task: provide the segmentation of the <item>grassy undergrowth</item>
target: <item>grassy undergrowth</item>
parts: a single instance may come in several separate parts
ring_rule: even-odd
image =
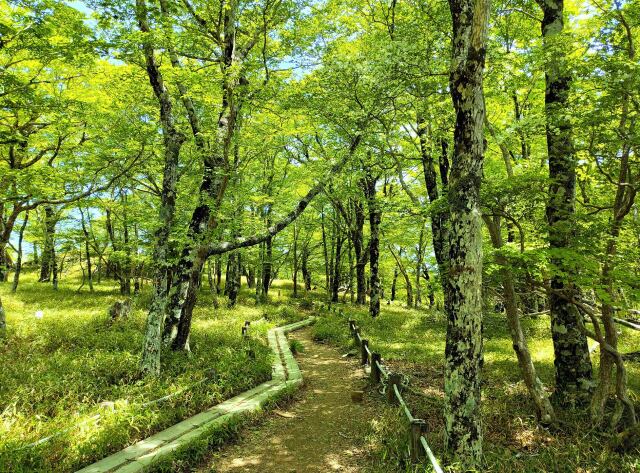
[[[485,472],[640,472],[640,450],[623,455],[610,451],[607,446],[608,434],[600,429],[592,427],[584,414],[579,412],[562,412],[560,427],[551,431],[538,427],[517,363],[503,314],[486,314],[484,323],[485,361],[483,392],[483,414],[485,425]],[[370,319],[366,310],[344,306],[344,315],[324,314],[313,327],[315,338],[339,345],[346,349],[351,345],[347,322],[348,316],[356,320],[373,351],[379,352],[392,370],[401,372],[408,377],[410,387],[404,394],[415,416],[427,420],[430,445],[437,455],[443,451],[443,368],[446,327],[446,321],[441,313],[406,309],[398,305],[383,306],[381,317],[376,320]],[[522,320],[539,375],[547,387],[553,387],[553,355],[548,316]],[[640,399],[640,362],[628,362],[627,366],[631,396],[637,404]],[[620,348],[623,353],[635,351],[640,343],[640,333],[622,327],[620,337]],[[404,456],[401,446],[381,436],[379,440],[389,442],[385,455],[389,464],[397,464]],[[378,427],[381,432],[399,430],[394,419],[387,419]],[[598,350],[591,356],[597,372]],[[415,471],[424,471],[424,466]]]
[[[213,310],[210,292],[203,288],[194,316],[190,354],[167,351],[163,354],[163,371],[161,377],[141,379],[137,371],[149,293],[148,286],[134,301],[131,316],[111,325],[107,312],[110,305],[120,297],[111,280],[95,286],[95,293],[88,293],[86,285],[81,293],[75,292],[80,282],[71,276],[64,278],[56,292],[48,284],[36,283],[35,274],[26,273],[16,294],[11,294],[9,283],[0,284],[0,292],[7,314],[8,334],[0,349],[3,368],[0,372],[0,472],[73,471],[270,378],[271,356],[264,340],[267,330],[273,326],[300,320],[305,315],[294,306],[283,306],[287,296],[278,297],[278,282],[274,290],[274,303],[257,306],[250,293],[242,293],[237,308]],[[241,339],[241,327],[245,320],[252,320],[250,341]],[[172,394],[177,395],[159,402],[150,402]],[[50,440],[31,445],[51,436]]]

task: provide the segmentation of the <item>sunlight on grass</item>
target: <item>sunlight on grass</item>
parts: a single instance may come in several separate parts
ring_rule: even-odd
[[[486,313],[484,320],[485,357],[482,410],[486,428],[485,459],[487,472],[590,471],[637,471],[639,464],[638,457],[633,455],[620,456],[602,445],[608,436],[598,434],[598,429],[591,428],[586,417],[577,413],[561,413],[564,427],[561,431],[550,432],[538,426],[514,353],[504,314]],[[444,398],[443,383],[446,322],[443,314],[434,311],[407,309],[396,304],[383,306],[381,315],[376,321],[370,318],[366,309],[341,306],[345,315],[323,314],[314,327],[314,337],[349,348],[352,343],[347,324],[348,317],[354,319],[361,328],[362,337],[369,339],[371,350],[380,353],[389,367],[409,377],[410,390],[404,393],[415,416],[425,419],[429,427],[429,443],[439,453],[444,448],[442,411]],[[548,316],[521,320],[540,377],[550,392],[554,384],[553,348]],[[620,350],[624,353],[637,350],[640,343],[640,333],[622,327],[620,331]],[[640,392],[640,365],[629,361],[627,365],[631,397],[637,400]],[[392,463],[397,461],[401,447],[395,445],[389,448],[395,453],[387,453]],[[596,376],[599,357],[599,349],[591,354]],[[379,430],[399,428],[391,418]],[[593,465],[602,465],[603,469],[593,470]]]
[[[139,379],[138,364],[150,288],[145,286],[142,295],[135,297],[131,316],[112,324],[107,313],[109,306],[120,298],[117,288],[110,280],[95,285],[96,291],[90,295],[86,286],[78,293],[79,281],[68,274],[61,280],[59,290],[54,292],[50,284],[37,283],[35,274],[25,273],[17,294],[10,294],[8,284],[0,285],[0,290],[7,313],[8,335],[6,344],[0,346],[0,356],[9,361],[0,374],[0,471],[73,471],[268,379],[271,374],[271,354],[265,343],[266,332],[271,327],[306,317],[297,308],[268,304],[257,306],[250,292],[242,292],[237,308],[213,310],[211,293],[204,288],[194,314],[190,354],[167,351],[163,353],[163,372],[160,378]],[[290,301],[285,284],[278,282],[275,287],[275,301]],[[245,320],[252,321],[249,340],[242,339],[241,328]],[[174,393],[178,395],[158,403],[147,403]],[[38,445],[29,445],[49,436],[54,437]],[[42,311],[42,319],[35,318],[36,311]]]

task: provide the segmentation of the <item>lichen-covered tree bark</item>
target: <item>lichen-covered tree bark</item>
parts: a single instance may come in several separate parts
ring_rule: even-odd
[[[483,361],[481,284],[482,280],[482,243],[479,195],[482,173],[484,146],[483,126],[485,113],[482,83],[485,57],[489,5],[487,0],[449,0],[453,23],[453,49],[450,80],[450,89],[456,116],[454,137],[455,141],[448,195],[449,211],[449,262],[446,276],[445,309],[448,321],[445,354],[445,443],[448,454],[465,469],[477,466],[481,461],[483,435],[480,409],[481,393],[481,373]]]
[[[566,43],[562,35],[564,27],[564,0],[536,0],[543,11],[542,32],[546,59],[545,66],[546,85],[545,99],[546,128],[550,185],[546,212],[549,229],[549,242],[553,272],[550,297],[551,325],[555,356],[554,360],[556,389],[555,395],[561,404],[583,404],[589,401],[592,384],[592,369],[586,337],[580,328],[581,316],[563,292],[571,291],[574,295],[576,290],[571,281],[572,269],[566,264],[567,258],[562,256],[562,251],[570,247],[573,234],[575,208],[576,158],[572,138],[572,128],[567,109],[570,105],[569,100],[571,78],[567,63]]]
[[[140,31],[144,34],[143,49],[147,74],[159,106],[164,145],[164,163],[162,189],[158,228],[155,233],[155,241],[152,260],[154,265],[153,273],[154,289],[148,315],[140,369],[143,374],[158,375],[160,370],[160,358],[162,327],[167,300],[168,275],[170,250],[169,239],[175,216],[176,200],[177,172],[180,150],[186,137],[175,127],[172,101],[157,63],[151,41],[145,0],[136,0],[136,17]]]

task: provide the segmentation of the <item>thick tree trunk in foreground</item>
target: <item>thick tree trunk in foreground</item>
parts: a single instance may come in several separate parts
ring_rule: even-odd
[[[143,374],[159,375],[160,369],[160,355],[163,323],[167,301],[169,259],[170,255],[169,238],[175,217],[176,193],[178,174],[177,169],[180,151],[185,138],[181,132],[176,129],[173,115],[171,98],[164,84],[163,77],[156,62],[153,46],[150,42],[150,31],[148,23],[146,4],[144,0],[136,0],[136,17],[140,30],[144,35],[143,49],[147,74],[160,108],[160,118],[162,126],[164,146],[164,163],[161,202],[159,210],[159,226],[155,233],[155,241],[152,260],[154,266],[153,270],[154,290],[148,315],[140,369]]]
[[[446,276],[445,309],[448,320],[445,354],[445,442],[448,453],[465,468],[477,467],[481,460],[483,438],[480,407],[481,395],[481,373],[483,362],[482,321],[482,241],[479,199],[484,149],[483,125],[485,112],[482,85],[489,11],[488,0],[449,0],[453,21],[453,48],[450,90],[456,114],[455,143],[448,195],[450,211],[449,228],[449,262]]]
[[[589,401],[592,385],[592,369],[586,337],[580,328],[581,323],[579,311],[564,297],[559,294],[565,291],[577,292],[570,279],[573,270],[567,263],[567,258],[558,254],[564,250],[570,248],[573,235],[573,220],[575,212],[576,158],[572,140],[572,128],[568,114],[571,78],[567,63],[566,45],[562,33],[564,27],[563,14],[563,0],[537,0],[543,12],[542,32],[546,59],[545,69],[546,81],[545,99],[546,129],[550,179],[549,198],[546,211],[549,228],[549,246],[552,253],[551,263],[555,270],[551,280],[552,291],[550,295],[551,327],[555,356],[554,360],[556,388],[555,394],[561,404],[582,405]]]

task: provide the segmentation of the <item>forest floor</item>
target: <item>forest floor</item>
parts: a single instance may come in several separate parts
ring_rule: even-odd
[[[264,421],[245,428],[239,433],[239,441],[220,450],[198,472],[232,473],[255,472],[268,473],[318,473],[331,472],[358,473],[380,471],[375,465],[377,457],[371,453],[368,442],[373,432],[372,422],[380,416],[381,402],[374,393],[367,391],[367,379],[354,358],[344,358],[335,348],[312,341],[310,328],[289,335],[290,340],[296,340],[293,346],[305,348],[296,357],[303,373],[304,387],[286,409],[275,409]],[[364,391],[363,401],[352,402],[351,392]]]

